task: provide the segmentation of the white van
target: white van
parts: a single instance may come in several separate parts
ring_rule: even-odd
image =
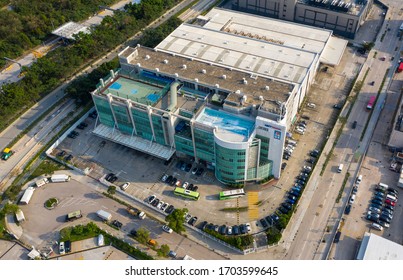
[[[297,145],[297,141],[291,140],[287,140],[287,144],[291,145],[295,147]]]
[[[385,190],[389,189],[388,188],[388,185],[383,183],[379,183],[378,185],[380,185],[378,186]]]
[[[352,194],[349,200],[349,204],[353,204],[355,201],[356,195],[354,194]]]
[[[386,199],[388,199],[394,202],[395,202],[397,201],[397,197],[391,194],[387,194],[386,197]]]
[[[356,182],[358,184],[360,184],[362,180],[362,175],[361,174],[357,177]]]
[[[341,173],[343,169],[344,165],[342,164],[340,164],[338,168],[338,173]]]

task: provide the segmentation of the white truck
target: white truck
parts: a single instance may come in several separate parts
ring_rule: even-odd
[[[21,223],[21,222],[25,221],[25,217],[21,209],[18,209],[18,210],[15,214],[17,222]]]
[[[63,174],[56,174],[51,176],[51,182],[55,183],[56,182],[66,182],[70,181],[71,177],[69,175]]]
[[[38,188],[50,182],[49,181],[47,178],[42,178],[44,179],[41,179],[35,182],[35,186]]]
[[[22,204],[27,205],[29,202],[33,194],[35,189],[32,187],[28,187],[25,191],[19,203]]]
[[[136,208],[128,207],[127,210],[129,213],[130,214],[134,216],[139,218],[140,219],[144,219],[146,218],[146,214],[142,211],[140,211],[140,210]]]
[[[112,215],[110,213],[103,210],[98,210],[96,213],[98,217],[105,221],[110,221],[112,219]]]

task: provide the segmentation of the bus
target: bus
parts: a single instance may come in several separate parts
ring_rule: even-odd
[[[373,108],[376,98],[376,96],[371,96],[366,108],[369,110],[371,110]]]
[[[66,215],[66,221],[71,221],[81,218],[82,216],[81,210],[77,210],[77,211],[72,212]]]
[[[241,197],[245,195],[245,193],[243,189],[237,189],[233,190],[223,191],[219,193],[219,199],[222,200],[236,198]]]
[[[192,191],[182,188],[176,187],[174,190],[174,194],[180,196],[187,198],[193,199],[194,200],[198,200],[200,198],[200,194],[198,192]]]

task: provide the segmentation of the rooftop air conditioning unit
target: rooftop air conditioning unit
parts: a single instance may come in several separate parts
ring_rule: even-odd
[[[160,71],[159,68],[155,68],[156,72],[159,72]]]
[[[168,60],[166,59],[162,62],[164,62],[164,64],[168,64]]]
[[[151,58],[149,57],[151,56],[147,55],[145,57],[146,60],[149,60]]]

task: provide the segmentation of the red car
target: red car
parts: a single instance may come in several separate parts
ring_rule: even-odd
[[[396,203],[395,202],[388,199],[384,201],[386,202],[384,203],[391,205],[391,206],[395,206]]]

